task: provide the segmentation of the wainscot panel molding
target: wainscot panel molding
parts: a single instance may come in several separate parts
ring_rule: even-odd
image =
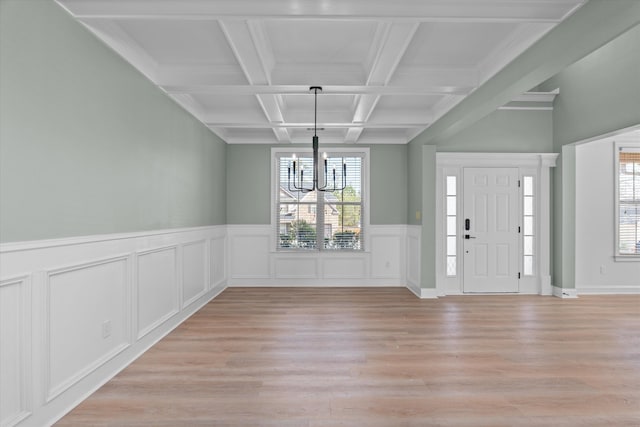
[[[11,243],[0,246],[0,426],[40,426],[52,424],[138,357],[159,340],[227,287],[227,228],[223,225],[38,241]]]
[[[273,230],[270,225],[228,225],[228,253],[230,258],[228,262],[229,275],[228,282],[229,286],[321,286],[325,287],[340,286],[407,286],[407,233],[408,225],[369,225],[367,237],[369,242],[368,250],[349,252],[325,251],[298,251],[276,250],[273,238]],[[417,260],[414,264],[419,266],[419,253],[416,253]],[[416,231],[419,237],[419,226]]]
[[[141,338],[179,311],[179,288],[177,270],[177,245],[168,247],[136,253],[137,265],[136,289],[137,293],[137,339]]]
[[[182,247],[182,309],[194,302],[208,290],[210,281],[208,277],[209,273],[209,267],[207,264],[207,241],[204,239],[198,241],[185,244]]]
[[[420,297],[421,295],[420,279],[421,261],[421,226],[413,225],[407,226],[406,243],[406,254],[404,267],[406,271],[406,285],[416,296]]]
[[[0,426],[14,426],[31,414],[31,368],[28,363],[31,359],[31,342],[32,338],[31,317],[31,297],[30,276],[26,275],[0,280],[0,343],[0,396],[2,400],[0,406]]]
[[[46,294],[45,343],[46,402],[50,401],[130,345],[130,323],[128,271],[128,256],[119,256],[58,269],[46,272],[45,290]],[[78,321],[78,320],[105,319],[102,323]]]

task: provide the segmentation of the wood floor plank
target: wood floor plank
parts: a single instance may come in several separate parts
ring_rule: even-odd
[[[535,296],[450,296],[436,300],[420,300],[402,288],[229,288],[62,419],[58,426],[276,426],[280,427],[375,426],[640,426],[640,296],[587,296],[572,300]]]

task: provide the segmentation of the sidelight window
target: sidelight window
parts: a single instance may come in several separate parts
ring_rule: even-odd
[[[523,187],[523,225],[521,229],[523,240],[523,274],[526,276],[534,275],[534,246],[535,242],[534,235],[535,229],[534,231],[535,218],[534,181],[533,176],[524,176],[522,181]]]

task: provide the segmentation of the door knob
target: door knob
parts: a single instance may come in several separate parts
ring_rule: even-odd
[[[464,237],[464,239],[474,239],[477,237],[471,236],[469,234],[465,234]]]

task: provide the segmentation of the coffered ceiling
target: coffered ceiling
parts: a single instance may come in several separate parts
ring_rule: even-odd
[[[322,86],[324,90],[318,97],[318,127],[324,128],[319,134],[322,143],[406,143],[432,123],[583,4],[585,0],[141,0],[56,0],[74,17],[228,143],[309,143],[314,115],[314,100],[308,86]],[[548,100],[544,96],[524,94],[522,100]]]

